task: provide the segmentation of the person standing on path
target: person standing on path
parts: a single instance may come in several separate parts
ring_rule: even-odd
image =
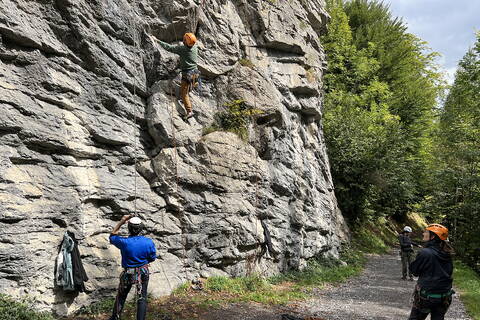
[[[409,266],[412,260],[413,250],[413,246],[421,247],[417,243],[413,242],[410,238],[410,234],[412,233],[412,228],[406,225],[403,230],[398,237],[400,245],[400,251],[402,266],[402,279],[406,281],[408,272],[409,280],[413,281],[413,277]]]
[[[453,249],[447,241],[448,235],[448,229],[440,224],[430,224],[425,230],[423,234],[424,247],[419,253],[416,258],[410,265],[410,269],[413,274],[419,277],[413,296],[413,304],[410,315],[409,320],[423,320],[427,318],[428,314],[431,314],[431,320],[443,320],[452,300],[452,295],[454,292],[452,289],[452,281],[453,265],[452,261]]]
[[[189,97],[189,93],[192,88],[196,86],[200,73],[197,68],[198,50],[198,46],[196,45],[197,39],[193,33],[185,33],[183,37],[183,45],[172,45],[157,39],[153,36],[149,35],[152,40],[158,42],[162,48],[168,51],[180,55],[180,67],[182,75],[180,94],[186,111],[185,120],[193,116],[192,109],[192,105]]]
[[[129,215],[124,215],[112,231],[110,235],[110,243],[121,250],[122,262],[123,271],[120,276],[120,281],[112,314],[109,320],[119,320],[128,294],[132,286],[136,285],[137,313],[136,320],[145,320],[146,316],[147,302],[147,290],[149,278],[149,263],[156,259],[156,250],[153,241],[146,237],[139,235],[143,229],[143,224],[140,218]],[[128,225],[129,237],[122,237],[117,235],[120,229],[128,220]]]

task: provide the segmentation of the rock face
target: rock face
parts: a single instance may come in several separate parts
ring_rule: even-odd
[[[146,234],[154,240],[161,258],[152,265],[150,289],[153,295],[166,294],[181,283],[196,277],[258,273],[265,276],[292,268],[302,268],[310,257],[325,255],[337,256],[340,243],[348,239],[348,231],[337,206],[321,127],[322,73],[325,68],[325,59],[319,38],[327,20],[323,0],[132,0],[44,0],[40,1],[0,0],[0,291],[15,296],[31,296],[40,308],[65,314],[104,296],[113,296],[120,270],[120,252],[108,243],[109,232],[122,215],[135,212],[147,222]],[[196,115],[187,123],[182,119],[183,107],[173,95],[171,81],[178,58],[152,43],[143,30],[164,41],[175,42],[187,31],[194,31],[199,39],[200,68],[203,80],[200,89],[190,93]],[[88,275],[87,292],[71,296],[54,287],[54,261],[65,230],[76,233],[85,268]],[[250,123],[248,142],[232,133],[217,131],[203,135],[226,103],[242,98],[247,105],[263,111]],[[266,253],[264,225],[272,238],[272,252]]]

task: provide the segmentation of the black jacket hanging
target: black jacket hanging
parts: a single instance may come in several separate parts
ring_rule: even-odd
[[[73,239],[75,244],[72,253],[72,259],[73,275],[75,290],[79,292],[85,292],[85,287],[84,282],[88,281],[88,277],[83,266],[81,259],[80,253],[78,247],[78,242],[73,232],[68,231],[69,236]]]
[[[264,220],[261,220],[261,224],[264,231],[265,245],[267,247],[268,251],[269,254],[273,254],[273,245],[271,240],[271,236],[266,223],[265,224]]]

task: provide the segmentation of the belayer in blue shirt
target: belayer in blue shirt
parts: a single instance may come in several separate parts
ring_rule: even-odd
[[[112,231],[110,235],[110,243],[114,245],[121,250],[123,271],[120,276],[120,281],[112,315],[110,320],[119,320],[125,301],[132,286],[136,285],[137,313],[137,320],[144,320],[146,316],[147,298],[147,290],[149,278],[149,263],[156,259],[156,250],[153,241],[149,238],[139,235],[143,229],[143,224],[140,218],[125,214]],[[124,237],[118,236],[119,229],[128,221],[128,225],[129,237]]]

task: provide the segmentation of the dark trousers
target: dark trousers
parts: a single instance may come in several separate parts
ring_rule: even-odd
[[[434,298],[422,297],[417,289],[414,293],[414,301],[409,320],[425,320],[430,313],[431,315],[431,320],[444,320],[445,315],[452,301],[452,297],[450,296],[442,298]]]
[[[137,313],[136,320],[145,320],[146,316],[147,302],[147,291],[149,279],[149,273],[148,268],[135,268],[134,272],[128,273],[127,271],[123,271],[120,276],[120,281],[114,306],[112,315],[110,320],[119,320],[122,311],[125,304],[126,299],[131,288],[135,285],[136,289]]]
[[[413,252],[411,251],[407,252],[405,251],[401,251],[402,271],[402,276],[405,280],[407,276],[407,272],[410,278],[412,278],[412,275],[410,269],[409,271],[409,266],[411,262]]]

